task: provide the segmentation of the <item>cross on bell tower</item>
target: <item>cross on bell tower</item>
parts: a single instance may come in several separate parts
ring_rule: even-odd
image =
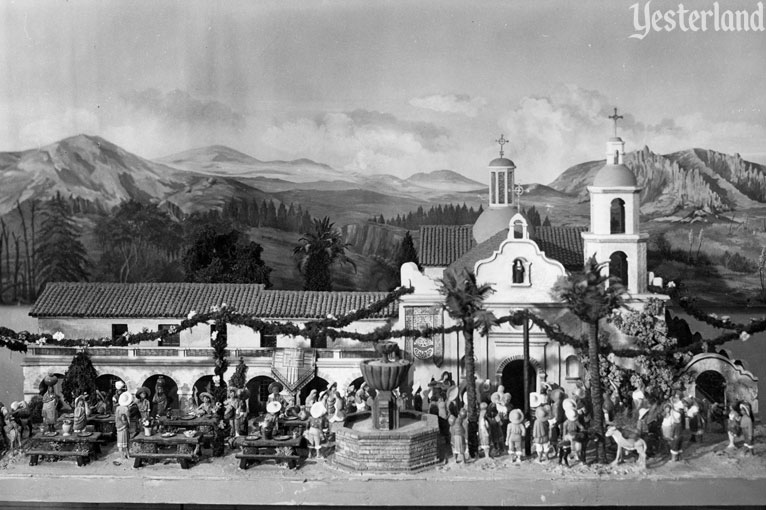
[[[495,141],[500,145],[500,149],[499,154],[501,159],[504,155],[503,146],[508,143],[509,143],[509,140],[504,137],[504,134],[501,134],[500,138]]]
[[[618,115],[618,110],[615,106],[613,115],[608,116],[608,118],[613,120],[614,124],[614,137],[617,137],[617,121],[620,119],[624,119],[623,115]]]

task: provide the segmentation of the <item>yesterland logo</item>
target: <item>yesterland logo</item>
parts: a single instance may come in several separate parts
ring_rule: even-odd
[[[758,2],[752,10],[743,9],[739,10],[722,9],[717,1],[708,9],[687,9],[680,3],[676,9],[662,10],[651,10],[650,0],[641,8],[639,2],[628,7],[633,13],[633,25],[636,32],[628,37],[643,40],[651,31],[658,32],[679,30],[683,32],[713,31],[734,32],[764,32],[764,7],[763,2]]]

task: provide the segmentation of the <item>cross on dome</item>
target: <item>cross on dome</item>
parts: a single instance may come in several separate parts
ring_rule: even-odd
[[[623,115],[618,115],[618,110],[615,106],[614,110],[614,114],[610,116],[608,116],[608,118],[613,120],[614,124],[614,136],[617,137],[617,121],[620,119],[624,119]]]
[[[504,154],[503,147],[506,143],[509,143],[509,139],[505,139],[504,134],[501,134],[500,138],[495,141],[500,145],[500,149],[499,154],[501,159],[502,158]]]

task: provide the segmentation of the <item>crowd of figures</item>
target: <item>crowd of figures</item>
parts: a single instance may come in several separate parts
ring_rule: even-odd
[[[740,440],[744,453],[753,455],[753,413],[749,402],[737,402],[725,408],[720,404],[711,404],[677,390],[669,400],[663,401],[654,397],[650,389],[636,389],[626,403],[616,394],[604,393],[604,418],[607,428],[605,437],[591,428],[592,407],[588,391],[580,385],[568,394],[560,386],[544,384],[539,392],[530,393],[528,414],[523,412],[523,403],[515,403],[502,385],[493,388],[489,380],[481,381],[475,381],[479,412],[478,430],[479,446],[478,456],[488,458],[510,455],[512,462],[520,463],[524,458],[536,458],[539,463],[554,459],[569,466],[570,460],[586,464],[586,451],[590,441],[605,441],[607,436],[614,438],[617,444],[635,451],[636,442],[650,456],[669,453],[672,461],[679,461],[686,442],[702,442],[705,431],[714,423],[721,423],[729,437],[728,449],[736,449]],[[466,385],[456,386],[449,372],[444,372],[440,381],[432,380],[427,388],[416,388],[412,398],[412,408],[440,416],[440,431],[451,446],[455,462],[465,462],[468,455],[468,413],[463,403],[467,401]],[[409,400],[404,394],[404,406],[409,408]]]
[[[536,456],[538,463],[554,459],[569,466],[570,461],[585,463],[588,442],[607,440],[591,428],[592,408],[588,391],[581,386],[568,393],[554,385],[543,385],[541,392],[530,393],[528,413],[523,413],[523,403],[514,402],[503,386],[493,387],[489,382],[476,379],[475,386],[479,408],[478,429],[478,450],[474,456],[489,458],[507,455],[516,463]],[[323,391],[311,390],[303,402],[277,382],[270,384],[265,414],[253,416],[249,408],[250,395],[247,389],[228,388],[215,376],[203,392],[195,388],[185,416],[208,417],[211,424],[201,432],[212,435],[213,455],[223,455],[227,443],[233,448],[237,437],[257,434],[266,439],[286,431],[284,421],[301,420],[311,455],[320,456],[320,450],[332,437],[332,423],[343,423],[348,414],[372,410],[376,392],[364,383],[358,388],[350,386],[341,391],[334,382]],[[667,402],[654,398],[650,389],[636,389],[626,403],[608,392],[604,393],[606,436],[614,438],[619,445],[652,455],[669,453],[672,461],[679,461],[686,441],[702,443],[705,431],[718,422],[728,434],[728,449],[738,448],[737,442],[741,440],[744,453],[753,455],[753,414],[749,402],[736,402],[727,408],[690,396],[679,390]],[[118,450],[127,458],[130,438],[144,428],[163,432],[160,417],[179,413],[166,390],[166,382],[161,375],[156,381],[154,392],[143,386],[131,392],[122,381],[116,381],[111,391],[78,395],[70,406],[56,390],[57,377],[50,375],[41,384],[43,433],[55,431],[61,412],[72,412],[71,419],[64,422],[75,432],[84,430],[88,419],[93,414],[114,416]],[[467,384],[455,385],[450,372],[444,372],[440,380],[432,380],[426,388],[419,387],[410,393],[394,390],[399,409],[426,412],[439,416],[440,434],[451,448],[455,462],[465,462],[469,453],[468,442]],[[19,448],[26,428],[33,435],[30,404],[16,400],[8,407],[0,403],[0,449]],[[299,429],[291,426],[290,433],[298,433]]]

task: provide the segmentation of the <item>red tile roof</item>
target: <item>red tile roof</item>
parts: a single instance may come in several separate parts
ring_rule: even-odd
[[[541,227],[534,228],[533,239],[547,256],[562,263],[568,269],[582,270],[584,264],[583,239],[581,233],[587,231],[587,227],[582,226],[578,227]]]
[[[260,284],[148,283],[122,284],[118,283],[49,283],[28,315],[36,317],[128,318],[132,317],[183,318],[192,310],[200,313],[209,311],[211,307],[225,303],[238,311],[263,317],[299,319],[304,318],[323,318],[330,314],[338,316],[352,310],[356,310],[382,299],[387,295],[383,292],[327,292],[264,290]],[[395,316],[399,310],[394,303],[372,317],[379,318]]]
[[[384,292],[328,292],[306,291],[270,290],[261,292],[257,298],[252,312],[259,317],[290,318],[324,318],[331,314],[337,317],[353,310],[358,310],[383,299],[388,294]],[[371,317],[376,318],[386,318],[396,316],[398,312],[398,306],[395,302]]]
[[[473,225],[462,225],[458,226],[448,225],[427,225],[420,228],[420,245],[419,260],[422,266],[439,267],[446,267],[472,249],[476,244],[473,237]]]
[[[169,283],[48,283],[28,315],[39,317],[184,317],[191,311],[206,312],[213,306],[225,303],[239,310],[250,307],[259,293],[263,291],[263,286],[256,284],[233,284]]]

